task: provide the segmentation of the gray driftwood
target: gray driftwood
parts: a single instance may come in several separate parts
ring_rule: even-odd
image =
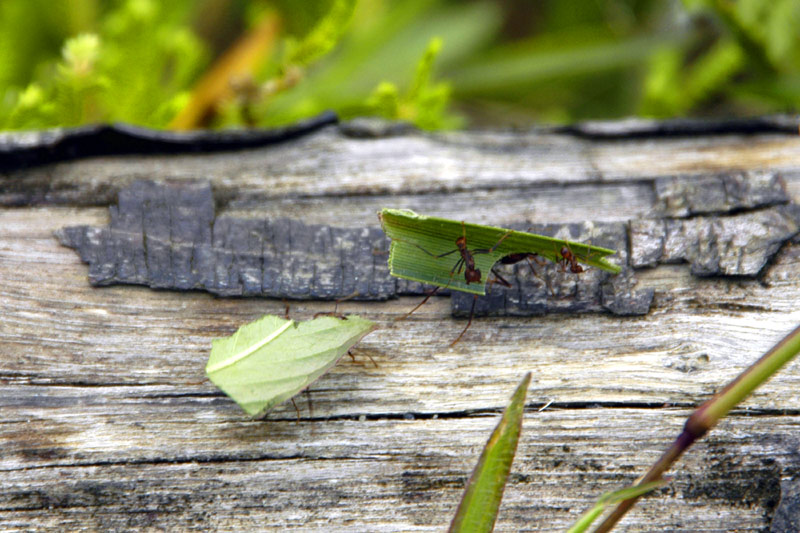
[[[800,247],[796,203],[800,202],[800,137],[781,131],[718,129],[668,133],[619,123],[609,128],[588,127],[557,131],[422,134],[406,128],[332,126],[291,142],[231,153],[96,157],[0,174],[0,333],[4,356],[0,361],[1,459],[0,529],[442,531],[449,521],[480,450],[518,380],[529,370],[534,372],[522,436],[496,530],[562,531],[602,493],[634,481],[678,434],[687,414],[800,322]],[[252,421],[206,380],[203,371],[211,341],[266,313],[284,314],[286,304],[278,298],[223,298],[201,291],[156,290],[140,286],[92,287],[89,267],[54,235],[67,226],[107,227],[113,220],[119,193],[138,181],[211,183],[217,217],[233,220],[290,219],[333,228],[377,227],[375,213],[384,205],[498,226],[548,224],[602,240],[606,227],[624,234],[620,258],[630,257],[630,274],[606,289],[591,270],[578,277],[552,269],[541,276],[555,285],[549,294],[523,263],[507,267],[518,292],[495,293],[485,312],[501,316],[478,318],[458,345],[448,347],[466,322],[451,316],[450,297],[435,298],[406,321],[395,321],[420,300],[387,292],[385,301],[346,301],[338,310],[367,316],[381,325],[355,349],[356,362],[346,359],[316,383],[309,400],[299,397],[300,421],[290,403]],[[774,515],[776,532],[796,523],[797,432],[800,428],[798,363],[791,364],[688,452],[667,488],[639,502],[621,531],[769,531]],[[568,287],[591,287],[597,296],[653,294],[647,314],[620,317],[598,307],[587,313],[557,312],[525,317],[522,285],[555,304],[576,298]],[[303,320],[334,307],[332,301],[290,300],[291,317]],[[186,237],[202,238],[202,220]]]

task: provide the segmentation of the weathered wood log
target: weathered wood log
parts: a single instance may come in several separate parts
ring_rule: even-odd
[[[252,529],[432,531],[446,527],[481,448],[522,373],[534,370],[522,437],[496,530],[562,531],[603,492],[621,487],[642,474],[680,430],[689,412],[800,322],[800,248],[794,204],[800,202],[800,138],[785,129],[670,130],[667,135],[618,122],[598,131],[468,132],[429,134],[370,125],[331,126],[289,142],[231,153],[96,157],[9,171],[0,176],[0,327],[4,356],[0,361],[4,493],[0,497],[0,529]],[[119,193],[141,179],[165,183],[211,182],[216,218],[300,221],[304,224],[348,228],[376,226],[375,213],[384,205],[500,226],[546,224],[568,228],[627,227],[629,220],[655,220],[674,230],[663,238],[715,236],[715,255],[698,245],[697,255],[670,252],[635,264],[633,290],[654,291],[648,314],[623,318],[606,312],[477,318],[458,346],[447,347],[464,323],[451,318],[450,298],[435,298],[404,322],[394,321],[418,303],[418,297],[340,303],[341,312],[357,312],[381,325],[356,348],[356,361],[339,364],[310,391],[314,417],[304,409],[299,423],[291,405],[275,409],[263,420],[251,420],[206,380],[203,371],[211,341],[266,313],[283,314],[285,305],[279,298],[219,298],[210,294],[129,286],[91,287],[81,259],[53,236],[65,226],[113,226],[108,207],[117,204]],[[789,479],[798,473],[796,441],[800,379],[795,362],[761,389],[682,459],[670,486],[644,499],[625,520],[625,531],[763,531],[791,523]],[[290,313],[299,320],[333,308],[330,301],[291,301]],[[695,227],[726,228],[737,220],[750,221],[725,232],[688,231]],[[511,269],[541,289],[524,264]],[[623,252],[637,258],[634,233]],[[566,273],[553,271],[554,280],[575,281]],[[720,267],[707,277],[708,264]]]

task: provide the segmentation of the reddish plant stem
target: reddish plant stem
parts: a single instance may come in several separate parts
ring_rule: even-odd
[[[798,327],[778,343],[725,387],[704,403],[689,417],[680,435],[645,475],[639,481],[636,485],[658,480],[694,442],[702,437],[723,417],[736,405],[749,395],[756,387],[764,382],[795,356],[800,348],[800,327]],[[611,530],[635,503],[639,497],[621,501],[611,514],[595,529],[593,533],[605,533]]]

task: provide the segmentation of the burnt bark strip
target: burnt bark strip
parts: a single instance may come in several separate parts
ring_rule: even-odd
[[[391,278],[387,264],[388,240],[378,227],[346,228],[307,224],[297,219],[216,217],[211,186],[206,182],[178,182],[167,184],[139,180],[120,192],[118,205],[110,207],[111,223],[108,228],[72,227],[57,232],[62,244],[75,248],[89,267],[89,280],[93,285],[138,284],[160,289],[205,290],[220,296],[260,296],[281,298],[330,300],[351,297],[364,300],[383,300],[401,295],[420,295],[427,290],[422,284]],[[559,265],[521,262],[514,265],[496,265],[498,271],[512,286],[490,285],[488,295],[479,299],[476,306],[477,315],[535,315],[550,312],[610,312],[620,315],[646,314],[653,299],[653,289],[638,288],[633,269],[664,263],[689,262],[695,275],[756,276],[784,243],[800,230],[800,207],[790,204],[747,211],[741,209],[787,201],[778,175],[752,172],[701,180],[697,186],[676,177],[655,184],[658,209],[674,217],[631,221],[629,225],[623,223],[548,225],[517,224],[515,228],[619,250],[615,260],[624,268],[616,277],[593,268],[576,275]],[[453,292],[453,314],[466,315],[472,306],[472,295]],[[679,218],[706,210],[734,214]]]
[[[106,229],[83,226],[65,228],[56,233],[62,244],[76,249],[83,261],[89,263],[89,280],[92,285],[137,284],[159,289],[204,290],[222,296],[263,296],[281,298],[330,300],[356,295],[355,299],[384,300],[397,294],[396,281],[390,277],[386,263],[388,241],[379,227],[359,228],[338,228],[321,225],[308,225],[298,220],[215,217],[212,192],[209,183],[162,184],[140,180],[120,193],[118,205],[111,208],[111,224]]]
[[[739,211],[789,203],[790,200],[780,177],[776,172],[766,171],[745,171],[743,172],[697,177],[690,179],[683,177],[657,178],[654,183],[656,202],[654,209],[654,214],[665,217],[680,218],[702,215],[730,213]]]
[[[82,126],[76,128],[47,130],[34,133],[8,133],[0,135],[0,171],[7,171],[84,157],[110,155],[202,152],[238,149],[268,145],[291,140],[338,122],[338,116],[330,111],[285,127],[266,130],[209,131],[177,132],[156,130],[124,124]]]
[[[403,295],[423,295],[432,287],[390,276],[387,263],[389,242],[379,227],[344,228],[306,224],[298,219],[216,217],[212,189],[207,182],[159,183],[139,180],[120,192],[118,205],[110,207],[111,223],[105,228],[82,226],[64,228],[56,233],[62,244],[76,249],[83,261],[89,263],[89,280],[92,285],[137,284],[159,289],[204,290],[220,296],[264,297],[327,300],[349,297],[364,300],[382,300]],[[552,265],[534,276],[526,263],[505,267],[502,274],[515,282],[511,291],[495,285],[478,310],[515,315],[539,314],[550,311],[578,312],[609,311],[619,314],[645,314],[653,297],[652,291],[634,291],[635,281],[629,269],[617,277],[591,269],[578,277]],[[626,264],[626,231],[623,224],[587,225],[539,225],[532,230],[570,240],[579,240],[620,250],[620,263]],[[471,306],[471,296],[453,292],[455,314]],[[515,229],[527,229],[529,225],[519,224]]]
[[[617,276],[591,267],[578,275],[548,261],[543,265],[520,262],[513,265],[503,265],[497,264],[495,268],[512,286],[508,288],[496,283],[487,286],[487,296],[479,297],[475,305],[475,315],[480,316],[530,316],[553,312],[609,312],[619,315],[641,315],[647,313],[654,297],[653,289],[636,289],[636,281],[627,259],[627,229],[624,223],[537,225],[530,228],[532,232],[561,239],[580,241],[617,250],[610,259],[623,267],[623,271]],[[451,301],[453,316],[468,316],[473,303],[473,296],[465,293],[453,292]],[[528,229],[518,226],[513,229]]]
[[[699,276],[723,275],[728,276],[757,276],[780,247],[800,231],[800,205],[791,204],[726,216],[695,217],[688,219],[647,219],[632,221],[630,226],[632,255],[630,264],[635,268],[655,266],[660,263],[676,263],[689,262],[692,273]]]

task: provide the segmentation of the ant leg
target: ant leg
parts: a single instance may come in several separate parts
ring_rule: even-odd
[[[415,243],[409,243],[415,246],[425,253],[432,257],[436,258],[440,258],[445,257],[459,251],[457,248],[449,251],[442,254],[434,254],[427,250],[421,246]]]
[[[528,256],[526,261],[533,275],[538,279],[543,282],[545,286],[551,295],[555,297],[555,292],[550,281],[550,278],[541,275],[537,273],[533,265],[534,262],[542,268],[546,266],[546,262],[538,259],[534,253],[533,257]]]
[[[528,264],[531,271],[534,276],[549,286],[548,281],[539,274],[537,272],[533,264],[534,262],[541,268],[545,267],[547,263],[543,260],[538,258],[537,254],[533,254],[526,257],[526,263]]]
[[[379,367],[372,356],[365,352],[360,352],[360,354],[365,355],[372,363],[375,367],[375,369]],[[361,363],[358,363],[355,358],[355,357],[351,350],[348,350],[347,355],[350,356],[353,361],[354,364],[357,364],[361,366],[365,366]]]
[[[345,297],[335,300],[335,306],[333,312],[319,312],[314,314],[313,318],[317,318],[320,316],[331,316],[343,320],[347,320],[347,316],[338,312],[338,305],[342,302],[347,301],[356,297],[360,294],[357,290],[351,294]]]
[[[425,304],[441,287],[437,286],[427,294],[423,300],[414,308],[409,312],[402,316],[395,319],[397,321],[405,320],[409,316],[414,313],[414,312]]]
[[[294,398],[291,398],[290,400],[293,405],[296,412],[297,420],[298,424],[301,421],[301,417],[299,408],[298,408]]]
[[[493,247],[489,249],[489,253],[493,253],[499,246],[514,230],[508,230],[504,235],[503,234]]]
[[[481,249],[472,250],[472,254],[490,254],[494,252],[499,246],[514,230],[507,230],[505,234],[503,234],[500,238],[491,248]]]
[[[450,272],[450,279],[452,280],[453,277],[456,273],[459,274],[461,273],[461,270],[465,263],[463,256],[462,258],[458,260],[456,264],[453,267]],[[448,286],[449,284],[450,280],[449,282],[448,280]]]
[[[473,295],[473,301],[467,325],[465,327],[459,335],[450,345],[450,348],[459,342],[459,341],[470,327],[472,321],[477,300],[477,295]]]
[[[410,311],[404,315],[395,319],[397,321],[405,320],[409,316],[426,303],[430,298],[432,296],[438,292],[442,287],[438,286],[429,292],[421,302]],[[463,268],[464,261],[462,257],[453,267],[450,272],[450,278],[447,283],[444,287],[446,289],[449,285],[453,278],[455,274],[456,268],[458,268],[458,273],[460,273],[462,266]]]
[[[493,266],[491,273],[494,274],[494,275],[496,279],[491,281],[490,283],[497,283],[502,285],[508,288],[511,288],[512,286],[505,278],[496,271]]]
[[[542,267],[546,266],[547,262],[536,254],[535,253],[533,254],[529,254],[527,258],[529,262],[531,261],[535,262],[538,266]]]
[[[306,395],[307,399],[308,406],[309,412],[309,417],[313,419],[313,406],[311,398],[310,388],[308,386],[305,390],[304,388],[304,394]]]

